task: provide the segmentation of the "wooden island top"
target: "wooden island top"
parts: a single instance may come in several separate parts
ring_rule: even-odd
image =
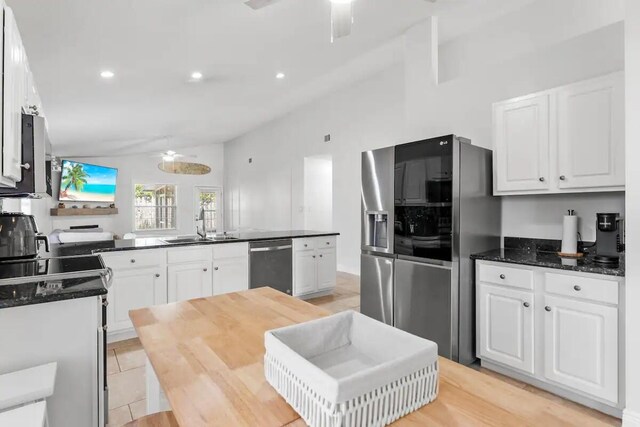
[[[185,427],[213,426],[306,426],[299,416],[265,380],[263,367],[264,331],[327,316],[330,312],[269,288],[251,290],[130,311],[135,329],[179,424]],[[440,392],[435,401],[397,421],[394,426],[585,426],[606,425],[575,409],[549,400],[459,364],[440,358]]]

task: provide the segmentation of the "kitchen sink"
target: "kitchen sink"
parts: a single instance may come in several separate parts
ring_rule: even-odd
[[[213,236],[208,238],[208,240],[217,241],[238,240],[238,239],[239,238],[230,236],[224,235],[220,235],[218,236]]]
[[[197,236],[191,236],[187,237],[183,237],[167,239],[159,239],[163,242],[169,244],[185,244],[190,243],[207,242],[211,240],[212,239],[201,238],[203,237]]]

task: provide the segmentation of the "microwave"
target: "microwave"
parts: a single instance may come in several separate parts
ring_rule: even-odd
[[[52,184],[51,180],[52,168],[52,162],[51,145],[48,136],[44,118],[39,116],[28,114],[22,114],[22,161],[24,165],[22,169],[22,178],[17,184],[15,188],[6,188],[0,187],[0,198],[39,198],[52,196]]]

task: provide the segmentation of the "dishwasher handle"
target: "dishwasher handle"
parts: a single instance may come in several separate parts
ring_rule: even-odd
[[[261,252],[276,251],[283,250],[292,249],[292,245],[284,245],[282,246],[275,246],[256,248],[252,248],[251,247],[250,252]]]

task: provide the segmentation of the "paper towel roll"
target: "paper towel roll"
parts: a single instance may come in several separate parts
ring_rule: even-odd
[[[577,243],[578,221],[578,217],[574,215],[565,215],[563,221],[563,234],[561,250],[562,253],[573,254],[577,253]]]

